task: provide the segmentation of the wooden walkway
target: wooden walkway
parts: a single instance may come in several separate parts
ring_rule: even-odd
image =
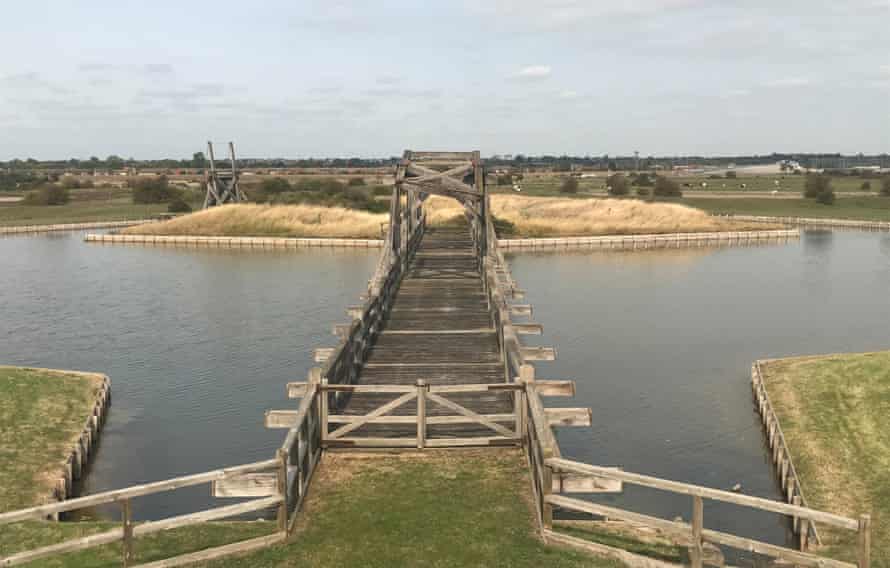
[[[428,229],[409,265],[390,310],[360,372],[358,385],[416,385],[419,380],[431,386],[505,383],[505,370],[469,225]],[[450,393],[447,399],[480,415],[504,415],[497,422],[507,425],[514,421],[512,392],[491,391],[484,393]],[[340,406],[338,412],[345,415],[366,415],[397,398],[397,393],[356,393],[351,394]],[[491,430],[478,423],[429,424],[427,438],[478,437],[491,434]],[[411,437],[416,427],[412,424],[365,424],[350,435],[361,437]],[[454,410],[429,402],[425,413],[430,417],[454,415]],[[414,416],[417,410],[415,401],[394,409],[392,416]]]

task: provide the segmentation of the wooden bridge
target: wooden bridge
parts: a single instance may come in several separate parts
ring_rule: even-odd
[[[573,537],[553,529],[554,508],[653,527],[688,549],[691,566],[724,565],[718,545],[804,566],[844,568],[869,566],[870,535],[868,515],[853,519],[788,503],[759,498],[572,461],[562,457],[553,427],[590,425],[589,409],[544,407],[546,397],[574,395],[573,381],[537,379],[533,362],[555,358],[554,348],[522,346],[519,335],[543,333],[540,324],[512,320],[531,316],[531,307],[517,302],[523,295],[517,288],[497,244],[485,182],[484,167],[478,152],[406,152],[396,171],[391,204],[391,220],[384,247],[362,305],[347,309],[352,322],[334,326],[338,346],[316,350],[315,358],[322,366],[312,368],[306,381],[287,383],[288,396],[300,400],[296,408],[266,412],[265,426],[288,430],[274,459],[83,497],[65,502],[0,514],[0,525],[106,503],[120,503],[123,513],[123,528],[0,559],[0,566],[13,566],[39,558],[123,540],[123,565],[131,563],[135,536],[276,506],[279,532],[273,535],[166,560],[156,566],[173,566],[266,546],[290,535],[322,452],[339,448],[417,448],[506,445],[520,446],[525,454],[539,532],[547,542],[593,552],[639,566],[666,565],[618,549]],[[786,515],[800,539],[797,550],[705,528],[703,501],[710,500]],[[210,482],[215,497],[252,497],[247,502],[133,526],[129,498]],[[668,520],[568,496],[574,493],[620,492],[624,483],[648,487],[690,499],[689,521]],[[858,532],[859,546],[856,564],[825,557],[807,549],[816,536],[815,523]],[[455,198],[463,204],[466,216],[452,226],[427,229],[423,204],[430,194]]]

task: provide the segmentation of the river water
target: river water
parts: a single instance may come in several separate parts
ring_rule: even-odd
[[[541,339],[526,337],[527,342],[557,346],[558,361],[538,364],[538,377],[576,379],[577,395],[571,399],[549,399],[548,405],[585,406],[593,409],[593,428],[561,428],[558,435],[564,457],[725,489],[740,483],[745,494],[780,498],[750,392],[750,366],[753,359],[801,354],[887,349],[890,314],[890,233],[808,231],[790,243],[736,248],[614,252],[525,253],[507,255],[515,277],[546,331]],[[0,238],[0,359],[1,363],[98,371],[111,375],[113,403],[100,448],[83,490],[92,492],[267,458],[280,443],[284,432],[263,429],[263,411],[294,406],[283,394],[286,381],[304,379],[315,347],[334,345],[331,324],[346,321],[345,307],[357,302],[375,262],[377,250],[250,251],[84,244],[81,232]],[[781,544],[786,538],[786,526],[777,516],[706,504],[705,525]],[[691,502],[627,485],[623,494],[598,498],[640,511],[689,519]],[[191,511],[209,496],[206,486],[135,504],[137,518],[150,518]]]

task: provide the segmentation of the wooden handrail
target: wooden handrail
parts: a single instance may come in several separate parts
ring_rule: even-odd
[[[670,492],[698,496],[704,498],[772,512],[804,518],[853,531],[857,531],[860,523],[856,520],[832,513],[824,512],[771,500],[700,486],[638,474],[616,469],[590,465],[561,458],[549,458],[545,464],[555,470],[598,476]]]
[[[549,503],[565,509],[597,515],[653,527],[658,529],[684,545],[695,545],[694,526],[687,523],[667,520],[600,504],[558,495],[549,495],[544,499]],[[856,568],[855,564],[845,562],[751,539],[711,530],[700,529],[700,537],[706,541],[779,558],[799,565],[828,568]]]
[[[43,518],[52,514],[121,501],[123,499],[170,491],[181,488],[210,482],[238,474],[260,471],[277,467],[278,463],[276,459],[262,461],[185,476],[95,494],[50,504],[43,505],[0,514],[0,525],[35,518]]]

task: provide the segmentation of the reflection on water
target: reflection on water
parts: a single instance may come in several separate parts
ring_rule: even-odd
[[[352,250],[249,251],[218,249],[106,246],[83,243],[80,233],[0,238],[0,307],[0,359],[3,363],[106,372],[112,379],[112,405],[96,459],[85,488],[91,492],[268,458],[283,438],[280,430],[265,431],[262,416],[266,409],[293,406],[283,392],[286,381],[301,380],[312,365],[312,348],[332,344],[331,325],[345,318],[344,310],[363,289],[376,258],[376,251]],[[138,501],[134,506],[140,518],[191,511],[209,496],[207,485]]]
[[[576,379],[578,393],[572,400],[548,399],[547,405],[587,406],[593,409],[593,428],[560,428],[559,442],[566,457],[726,489],[740,482],[745,493],[778,499],[778,487],[770,466],[750,389],[750,365],[754,359],[804,354],[888,349],[887,324],[890,319],[890,260],[886,234],[876,233],[806,231],[799,242],[768,246],[701,250],[542,255],[508,254],[515,279],[536,309],[534,319],[544,325],[545,334],[535,342],[558,347],[559,356],[556,362],[539,364],[539,377]],[[705,518],[711,528],[733,530],[772,542],[783,542],[787,533],[780,518],[733,507],[705,506]],[[685,498],[675,499],[661,493],[627,486],[624,495],[599,498],[668,517],[690,518],[691,502]]]

